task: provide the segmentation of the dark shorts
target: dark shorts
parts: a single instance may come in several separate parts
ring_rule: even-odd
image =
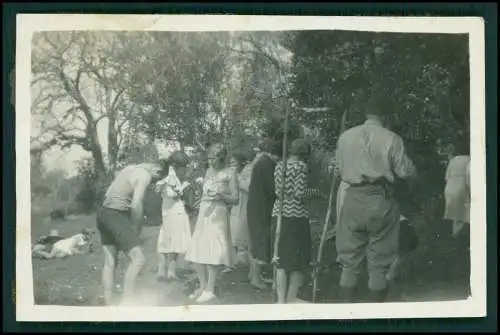
[[[310,226],[308,218],[297,218],[283,217],[282,221],[278,251],[278,255],[279,259],[278,264],[278,268],[284,269],[287,272],[307,272],[310,265],[312,245],[311,238]],[[273,244],[277,222],[277,218],[273,216]]]
[[[140,235],[139,230],[134,225],[131,218],[130,212],[120,211],[108,208],[100,207],[97,213],[97,228],[100,232],[102,245],[109,246],[114,246],[119,250],[124,251],[128,251],[141,244]]]

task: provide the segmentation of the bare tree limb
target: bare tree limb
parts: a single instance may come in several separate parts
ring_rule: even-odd
[[[110,107],[110,111],[115,111],[119,100],[125,92],[125,89],[121,89],[116,95],[112,102]]]

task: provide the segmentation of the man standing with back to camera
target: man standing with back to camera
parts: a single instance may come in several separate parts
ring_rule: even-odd
[[[144,219],[143,208],[144,197],[148,186],[166,177],[169,170],[169,160],[161,160],[154,164],[147,163],[128,166],[118,172],[108,189],[101,207],[97,210],[97,227],[100,233],[105,257],[102,276],[105,304],[111,305],[115,285],[114,280],[119,251],[124,252],[130,261],[125,274],[124,283],[123,305],[132,303],[136,280],[145,263],[145,258],[141,246],[140,234]]]
[[[393,185],[396,178],[407,179],[416,175],[415,166],[406,154],[402,138],[384,127],[393,107],[389,96],[379,92],[370,98],[365,123],[345,131],[338,140],[336,159],[341,180],[348,184],[337,230],[336,248],[342,271],[340,282],[340,297],[343,302],[353,302],[359,273],[366,257],[368,269],[370,296],[371,302],[384,302],[388,292],[387,272],[397,256],[399,245],[399,229],[400,209],[394,196]]]

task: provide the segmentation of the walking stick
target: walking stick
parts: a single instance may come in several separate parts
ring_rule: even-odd
[[[313,283],[312,302],[315,303],[318,282],[319,272],[319,266],[321,261],[323,250],[324,245],[327,233],[328,226],[331,216],[333,204],[332,204],[334,196],[337,190],[337,179],[334,175],[331,183],[331,187],[329,197],[328,207],[326,215],[322,233],[320,241],[316,263],[314,263],[313,276]],[[342,116],[340,134],[344,132],[346,128],[346,122],[347,114],[345,111]],[[338,223],[336,221],[336,226]]]
[[[284,125],[284,130],[282,150],[282,154],[283,170],[281,187],[279,197],[280,202],[279,211],[275,233],[274,245],[273,252],[272,262],[273,266],[273,289],[277,291],[277,281],[276,283],[277,270],[279,263],[279,256],[278,251],[280,239],[280,234],[281,230],[283,209],[284,191],[286,179],[287,165],[287,146],[289,122],[289,110],[287,107],[286,109]]]
[[[318,279],[319,275],[319,265],[321,261],[323,249],[329,223],[331,217],[332,207],[332,203],[336,187],[336,178],[334,177],[331,183],[327,212],[325,217],[325,221],[323,227],[316,263],[314,264],[313,275],[313,281],[312,302],[314,303],[316,298],[317,286]]]

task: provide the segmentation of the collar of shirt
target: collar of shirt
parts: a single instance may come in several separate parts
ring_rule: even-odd
[[[369,119],[371,120],[366,120],[364,124],[367,125],[375,125],[380,127],[384,127],[383,126],[380,122],[376,120],[373,120]]]

